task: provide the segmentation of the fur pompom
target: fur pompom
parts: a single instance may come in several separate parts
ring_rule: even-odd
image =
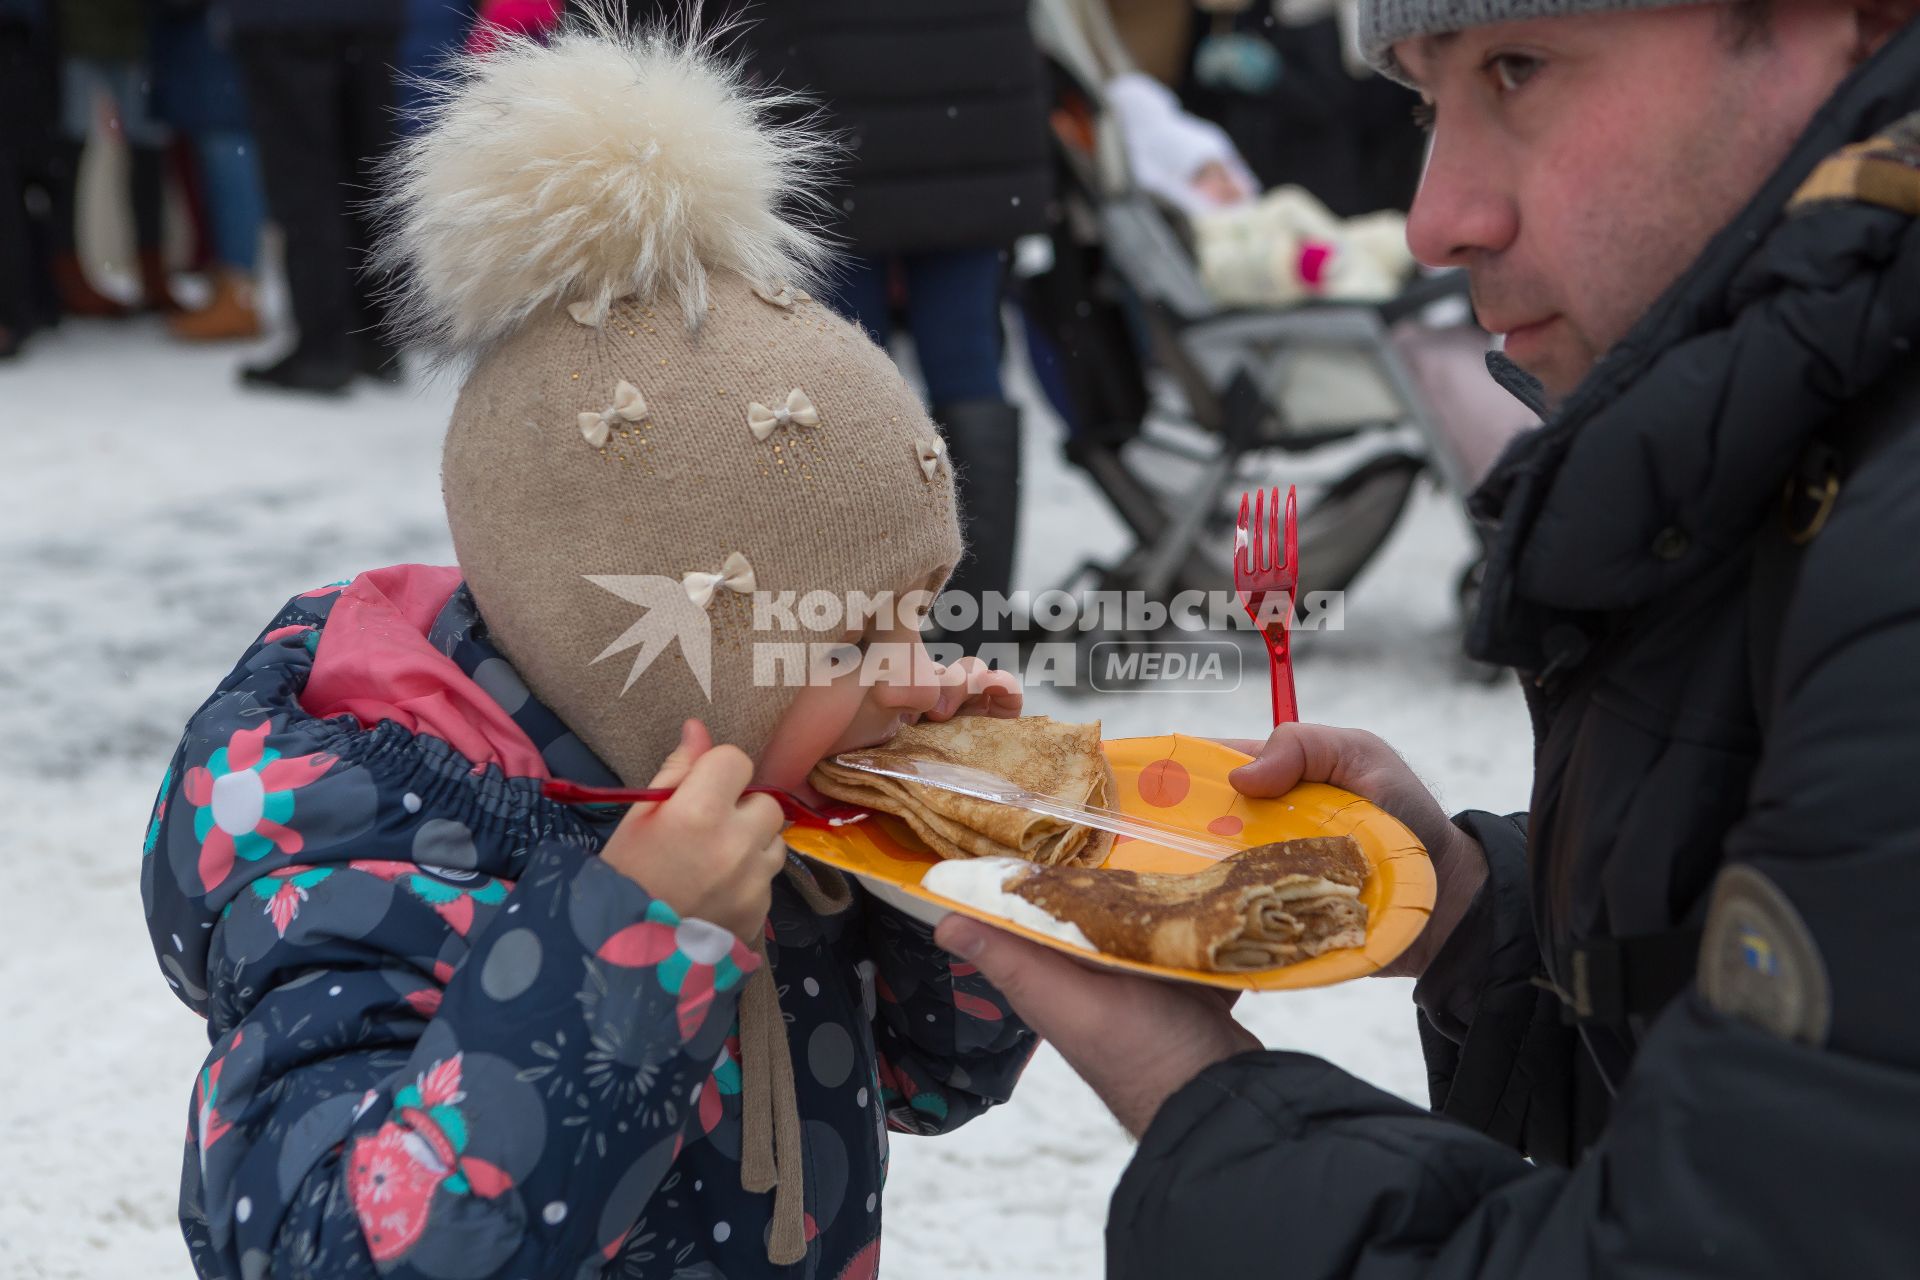
[[[803,218],[819,210],[818,181],[835,147],[795,95],[749,89],[740,68],[715,51],[718,34],[658,27],[635,31],[601,14],[572,25],[546,45],[503,33],[492,52],[459,57],[428,93],[418,131],[389,161],[380,202],[385,231],[379,263],[396,278],[396,322],[406,338],[458,356],[498,339],[539,309],[570,306],[597,320],[610,301],[629,295],[682,308],[689,328],[697,327],[708,303],[707,271],[727,269],[768,285],[815,285],[828,253],[823,239]],[[774,124],[775,112],[799,122]]]

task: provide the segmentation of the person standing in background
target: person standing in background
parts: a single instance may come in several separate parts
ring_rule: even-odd
[[[394,139],[392,67],[406,15],[405,0],[331,0],[322,6],[299,0],[220,0],[230,17],[270,212],[284,235],[286,271],[296,338],[291,350],[273,363],[241,370],[245,385],[327,394],[345,393],[358,374],[393,383],[401,378],[396,352],[383,331],[384,309],[364,268],[373,233],[365,202],[371,193],[373,170]]]
[[[58,101],[45,0],[0,0],[0,359],[15,356],[32,332],[59,319],[49,268],[45,219],[29,215],[28,192],[31,187],[51,187],[56,166],[52,108]]]
[[[172,313],[180,309],[170,290],[162,247],[164,162],[169,133],[151,111],[145,0],[57,0],[54,15],[61,61],[63,138],[58,178],[54,184],[55,274],[64,313],[81,317],[120,318],[129,308],[95,288],[82,267],[77,238],[78,190],[81,162],[101,95],[111,99],[129,155],[129,180],[143,309]]]
[[[396,64],[401,73],[396,82],[399,131],[411,134],[424,102],[428,82],[441,79],[447,58],[465,47],[477,20],[475,0],[403,0],[405,24],[400,41]]]
[[[848,257],[823,300],[886,346],[901,302],[932,416],[942,428],[958,482],[966,551],[946,590],[975,598],[1011,587],[1019,492],[1020,414],[1003,389],[1000,308],[1010,246],[1023,235],[1045,231],[1051,182],[1043,66],[1028,25],[1027,0],[813,0],[748,8],[707,0],[706,14],[747,19],[742,42],[753,74],[817,101],[849,148],[829,200],[827,229]],[[675,18],[682,8],[659,0],[627,0],[629,17],[640,22]],[[946,634],[970,653],[994,638],[978,625]]]
[[[211,8],[207,0],[152,0],[153,95],[156,113],[188,140],[205,200],[212,241],[211,296],[203,308],[171,318],[168,329],[177,337],[197,341],[234,340],[257,337],[262,329],[254,298],[254,281],[265,203],[239,70],[229,51],[230,35],[224,14]]]

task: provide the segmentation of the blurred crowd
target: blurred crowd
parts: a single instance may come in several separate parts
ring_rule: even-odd
[[[287,0],[0,0],[0,356],[16,355],[35,333],[68,317],[109,320],[158,312],[175,338],[198,342],[254,339],[266,330],[257,290],[264,228],[279,229],[290,334],[278,358],[240,370],[249,385],[322,393],[342,392],[358,377],[395,381],[398,355],[385,332],[377,281],[364,269],[371,234],[366,209],[372,167],[392,145],[421,77],[432,77],[445,52],[473,39],[481,18],[509,28],[552,21],[560,0],[504,0],[475,8],[469,0],[333,0],[322,6]],[[86,249],[85,227],[130,228],[131,254]],[[90,149],[105,146],[124,163],[89,165]],[[183,274],[200,282],[189,307],[179,286]]]
[[[844,258],[826,301],[882,341],[910,337],[925,397],[957,464],[970,556],[951,586],[974,595],[1010,585],[1020,478],[1020,414],[1003,385],[1003,303],[1019,296],[1019,246],[1045,248],[1075,216],[1064,195],[1086,94],[1104,98],[1134,180],[1179,225],[1220,304],[1284,305],[1310,296],[1392,295],[1412,269],[1395,219],[1411,200],[1424,148],[1409,94],[1360,65],[1344,0],[704,0],[0,0],[0,356],[17,356],[39,331],[71,317],[99,323],[155,312],[180,342],[269,342],[267,357],[236,370],[246,388],[337,396],[363,380],[398,382],[401,365],[371,254],[374,175],[452,50],[487,50],[504,30],[541,38],[580,8],[639,22],[690,17],[722,29],[755,80],[805,91],[846,145],[825,217]],[[1028,290],[1026,337],[1042,385],[1072,431],[1089,415],[1056,372],[1077,339],[1042,333]],[[1050,29],[1103,46],[1076,78],[1035,33]],[[1067,319],[1088,315],[1089,299],[1074,294]],[[263,274],[285,285],[262,306]]]
[[[68,316],[103,318],[161,312],[184,341],[251,340],[264,332],[256,285],[264,226],[282,234],[292,337],[281,359],[246,371],[249,382],[308,391],[340,391],[359,375],[392,379],[396,367],[375,285],[364,270],[370,170],[405,126],[405,109],[449,49],[489,45],[496,27],[539,35],[565,15],[563,0],[197,0],[0,0],[0,355],[14,355],[35,331]],[[749,5],[706,2],[706,20],[746,13],[745,45],[757,72],[826,101],[853,144],[852,178],[837,230],[856,256],[838,304],[884,339],[896,311],[934,358],[926,373],[936,400],[998,397],[989,347],[938,340],[954,314],[990,315],[1013,241],[1047,224],[1049,83],[1025,29],[1028,0],[878,5],[859,0]],[[1279,184],[1303,188],[1339,218],[1405,205],[1422,149],[1399,92],[1351,64],[1334,0],[1116,0],[1104,7],[1137,70],[1109,86],[1139,177],[1160,196],[1189,214],[1235,205]],[[85,248],[83,192],[131,242],[131,253]],[[682,13],[700,0],[624,0],[629,17]],[[88,148],[107,141],[117,151],[113,166],[87,165]],[[173,277],[182,271],[198,278],[186,307]],[[969,116],[965,129],[939,129],[942,113]]]

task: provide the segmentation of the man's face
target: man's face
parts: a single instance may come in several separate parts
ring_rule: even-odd
[[[1856,60],[1860,36],[1852,12],[1833,0],[1780,0],[1768,33],[1738,48],[1723,4],[1491,24],[1453,36],[1408,40],[1394,50],[1435,113],[1433,151],[1407,226],[1412,250],[1425,264],[1468,268],[1477,315],[1488,330],[1506,335],[1506,352],[1559,399],[1571,391],[1756,192]]]

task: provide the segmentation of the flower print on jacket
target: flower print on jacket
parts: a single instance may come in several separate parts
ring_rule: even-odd
[[[333,874],[330,868],[289,866],[270,873],[265,877],[249,882],[248,888],[254,896],[264,901],[264,910],[281,939],[285,937],[288,925],[299,915],[300,906],[308,899],[308,890],[329,878]]]
[[[494,1198],[513,1185],[506,1171],[482,1159],[462,1157],[469,1141],[468,1122],[459,1105],[467,1098],[461,1088],[461,1053],[437,1063],[394,1096],[395,1114],[373,1136],[354,1143],[348,1166],[348,1194],[364,1231],[373,1260],[385,1264],[405,1254],[423,1234],[431,1215],[434,1191]]]
[[[215,1059],[203,1068],[196,1081],[193,1100],[193,1108],[198,1146],[203,1161],[208,1150],[231,1129],[231,1122],[219,1114],[220,1091],[219,1082],[227,1058],[223,1056]],[[236,1033],[229,1050],[238,1048],[244,1040],[244,1035]]]
[[[597,957],[627,968],[658,965],[657,976],[661,986],[677,997],[676,1011],[682,1037],[691,1037],[702,1022],[716,992],[731,991],[759,961],[731,932],[700,919],[683,920],[666,902],[655,899],[649,904],[642,921],[617,931],[598,948]]]
[[[353,860],[352,868],[401,885],[435,911],[459,937],[466,938],[472,927],[477,906],[497,906],[506,900],[510,885],[504,879],[447,867],[422,867],[407,862]]]
[[[740,1063],[740,1041],[736,1025],[736,1031],[728,1036],[705,1082],[700,1086],[695,1100],[701,1135],[711,1135],[724,1119],[725,1099],[739,1096],[742,1086],[742,1075]]]
[[[173,772],[170,766],[163,779],[142,847],[142,858],[150,857],[157,845],[167,806],[167,799],[173,788]]]
[[[286,758],[264,744],[271,727],[264,719],[252,728],[233,731],[226,745],[214,751],[204,767],[189,768],[183,780],[183,793],[194,811],[194,831],[201,844],[198,866],[203,889],[211,891],[225,880],[237,859],[253,863],[275,850],[289,855],[301,851],[303,839],[291,826],[297,790],[319,779],[336,760],[325,752]]]

